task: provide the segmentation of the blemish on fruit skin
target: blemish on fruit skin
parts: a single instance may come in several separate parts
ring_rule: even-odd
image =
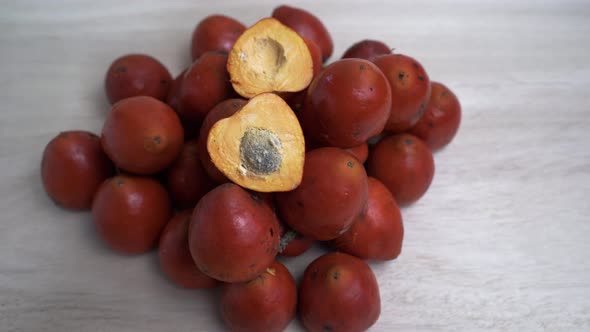
[[[413,139],[409,138],[405,138],[404,141],[407,145],[412,145],[414,143]]]
[[[161,139],[160,136],[155,136],[153,139],[153,140],[156,144],[160,144],[161,143]]]
[[[365,70],[366,68],[367,67],[363,64],[362,63],[359,67],[360,70]]]
[[[324,323],[323,330],[324,331],[333,331],[333,327],[330,324],[326,323],[325,325]]]
[[[354,162],[352,161],[348,161],[347,164],[348,167],[353,168],[354,166]]]
[[[425,78],[422,76],[418,76],[417,78],[421,81],[425,81]]]
[[[116,183],[118,187],[121,187],[122,186],[124,182],[123,180],[119,178]]]
[[[332,273],[332,277],[334,280],[338,280],[339,278],[339,272],[337,271],[335,271]]]
[[[118,67],[114,70],[118,73],[125,73],[127,70],[125,66],[120,66]]]
[[[318,272],[318,268],[314,268],[311,273],[311,280],[315,280],[317,276]]]
[[[413,64],[414,68],[419,69],[419,65],[415,62],[413,62]]]
[[[428,122],[428,126],[431,128],[434,128],[434,126],[433,122]]]
[[[399,80],[403,80],[406,76],[406,73],[402,71],[401,70],[398,74],[398,78]]]

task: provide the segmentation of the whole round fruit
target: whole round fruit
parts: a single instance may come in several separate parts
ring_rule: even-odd
[[[231,331],[248,332],[282,332],[295,316],[297,300],[297,288],[294,279],[286,267],[275,260],[262,274],[250,281],[239,283],[227,283],[223,285],[220,300],[222,317],[225,324]]]
[[[92,133],[85,131],[67,131],[59,134],[48,143],[44,150],[41,165],[41,176],[44,188],[51,199],[60,206],[69,209],[90,209],[94,195],[100,184],[114,173],[113,165],[101,148],[99,137]]]
[[[242,282],[252,280],[266,270],[274,260],[279,248],[279,236],[278,221],[274,213],[268,204],[257,196],[232,183],[227,183],[219,186],[208,193],[200,200],[193,212],[189,232],[189,246],[193,259],[200,270],[211,277],[226,282]]]
[[[312,262],[306,269],[299,290],[299,311],[303,324],[308,331],[313,332],[337,331],[358,332],[365,331],[376,322],[380,314],[381,306],[378,283],[370,267],[363,261],[353,256],[343,253],[336,252],[323,255]]]
[[[363,165],[351,154],[341,149],[332,147],[325,147],[316,149],[306,153],[305,157],[303,178],[301,184],[294,190],[275,194],[280,219],[296,231],[313,239],[322,241],[334,239],[347,230],[365,206],[368,193],[367,176]]]
[[[367,163],[367,171],[369,175],[378,179],[386,186],[393,195],[396,201],[400,205],[408,205],[416,201],[423,196],[429,187],[433,179],[435,166],[432,153],[426,144],[418,138],[409,134],[400,134],[384,138],[370,151]]]
[[[107,96],[111,104],[113,104],[123,99],[138,96],[149,96],[161,100],[165,100],[172,80],[171,75],[164,65],[154,58],[148,55],[142,54],[129,54],[116,59],[110,66],[107,71],[105,79],[105,88]]]
[[[176,159],[181,150],[183,142],[183,130],[179,119],[175,112],[166,104],[154,98],[145,96],[139,96],[122,100],[113,106],[104,124],[102,131],[102,147],[111,160],[120,168],[129,172],[140,174],[154,174],[165,169]]]
[[[451,90],[441,83],[435,82],[431,82],[431,95],[425,111],[421,118],[409,132],[422,139],[430,148],[433,151],[440,149],[450,143],[456,134],[460,124],[461,118],[461,106],[457,97]]]
[[[326,146],[333,146],[343,148],[351,148],[366,142],[370,138],[382,132],[390,115],[392,100],[391,89],[387,80],[379,68],[369,61],[361,59],[343,59],[329,65],[316,76],[308,88],[304,105],[300,115],[301,123],[307,138]]]
[[[146,252],[152,249],[156,246],[160,235],[172,215],[172,206],[165,188],[157,181],[149,177],[145,177],[125,175],[118,175],[102,183],[97,192],[92,205],[92,217],[99,237],[114,250],[126,254],[138,254]]]

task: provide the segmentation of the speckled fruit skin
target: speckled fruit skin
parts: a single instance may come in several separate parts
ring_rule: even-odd
[[[321,21],[314,15],[302,9],[284,5],[275,8],[271,16],[276,19],[296,32],[301,36],[315,42],[321,50],[323,61],[327,60],[333,53],[333,41],[328,31]]]
[[[333,146],[343,148],[354,147],[366,142],[369,138],[382,132],[389,117],[392,102],[390,86],[385,76],[373,63],[362,59],[343,59],[335,62],[326,67],[317,75],[309,86],[303,107],[299,116],[306,138],[325,146]]]
[[[209,52],[204,54],[187,69],[180,87],[179,95],[180,105],[178,111],[183,122],[188,123],[196,123],[200,125],[208,112],[216,105],[224,100],[229,98],[234,95],[234,91],[231,85],[229,74],[226,69],[227,58],[227,54],[218,52]]]
[[[172,80],[171,74],[166,67],[153,57],[143,54],[129,54],[116,59],[110,66],[107,71],[105,79],[105,91],[110,103],[113,104],[123,99],[136,96],[149,96],[161,100],[165,100]]]
[[[198,144],[196,140],[185,142],[178,157],[166,171],[166,186],[172,198],[174,205],[179,208],[193,208],[202,197],[215,186],[213,181],[209,178],[202,165],[199,157]]]
[[[191,45],[191,56],[193,61],[199,59],[204,53],[212,51],[222,51],[229,52],[238,38],[246,29],[244,25],[238,21],[230,17],[222,15],[210,15],[202,20],[195,28],[192,36]]]
[[[400,134],[384,138],[370,151],[367,163],[367,171],[369,175],[378,179],[388,188],[393,195],[397,203],[402,206],[408,205],[416,201],[424,195],[431,184],[434,174],[435,167],[432,153],[428,147],[421,139],[409,134]]]
[[[248,101],[244,99],[235,98],[231,99],[225,100],[215,106],[207,115],[204,120],[200,131],[198,143],[199,155],[203,166],[208,176],[216,182],[221,184],[229,181],[225,175],[214,165],[207,149],[207,140],[210,130],[216,122],[224,118],[230,117],[243,107]]]
[[[101,141],[103,149],[109,157],[119,168],[132,173],[143,174],[154,174],[163,170],[173,162],[180,152],[183,142],[183,128],[177,115],[168,105],[154,98],[145,96],[126,98],[115,104],[108,115],[103,127]]]
[[[125,254],[139,254],[147,252],[155,247],[162,231],[172,215],[172,206],[168,194],[163,186],[153,178],[147,177],[124,175],[118,175],[103,182],[96,194],[92,207],[92,215],[96,230],[100,238],[115,251]]]
[[[432,151],[437,151],[451,142],[455,136],[459,127],[461,120],[461,106],[457,97],[450,89],[441,83],[437,82],[431,82],[431,95],[425,111],[421,118],[409,132],[425,141]]]
[[[369,40],[365,39],[354,44],[349,48],[345,52],[341,58],[359,58],[367,60],[372,61],[377,57],[383,55],[391,54],[392,52],[391,48],[384,43],[380,41],[373,40]]]
[[[276,198],[279,215],[282,221],[298,232],[315,240],[331,240],[343,233],[349,227],[365,206],[368,193],[367,176],[364,168],[355,157],[342,149],[331,147],[325,147],[316,149],[306,153],[302,183],[295,190],[276,194]]]
[[[397,204],[390,191],[377,179],[370,177],[368,181],[369,187],[369,195],[366,210],[360,215],[346,232],[331,242],[337,250],[350,254],[362,259],[369,260],[392,260],[398,257],[401,252],[404,232],[401,212]]]
[[[376,278],[371,269],[365,262],[353,256],[343,253],[336,252],[326,254],[313,261],[306,269],[299,290],[299,313],[304,326],[310,332],[340,331],[353,332],[365,331],[378,320],[381,309],[379,289]]]
[[[204,273],[215,279],[227,282],[242,282],[251,280],[262,273],[273,261],[279,249],[279,236],[278,221],[275,214],[265,201],[232,183],[227,183],[219,186],[208,193],[201,199],[194,210],[189,231],[189,245],[192,257],[199,269]]]
[[[114,166],[102,150],[99,137],[92,133],[85,131],[67,131],[61,133],[52,139],[44,149],[41,165],[41,177],[45,191],[56,204],[66,209],[90,209],[94,195],[100,184],[114,173]]]
[[[218,286],[220,282],[202,273],[196,266],[191,256],[188,244],[188,233],[190,218],[193,210],[185,210],[175,215],[167,224],[160,237],[158,248],[158,256],[161,269],[168,278],[180,287],[189,289],[212,288]]]
[[[285,266],[275,260],[268,269],[256,278],[248,282],[238,283],[227,283],[223,285],[220,300],[221,314],[226,327],[233,332],[282,332],[295,316],[297,300],[297,291],[295,280]]]
[[[390,84],[392,93],[392,100],[390,116],[384,129],[391,133],[400,133],[409,129],[419,120],[424,111],[430,95],[430,82],[429,77],[421,64],[413,58],[402,54],[391,54],[377,57],[373,62],[377,65],[387,78]]]

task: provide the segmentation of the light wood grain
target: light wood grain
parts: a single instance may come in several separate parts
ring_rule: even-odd
[[[466,1],[297,1],[293,3],[318,13],[335,37],[335,59],[352,43],[364,38],[383,39],[398,51],[420,59],[432,79],[444,82],[456,92],[463,105],[464,119],[456,141],[436,155],[436,175],[429,193],[419,202],[403,211],[406,235],[402,256],[392,263],[372,264],[381,286],[382,315],[371,331],[590,331],[590,36],[590,7],[587,1]],[[38,166],[43,147],[58,131],[76,128],[98,132],[108,108],[102,87],[104,71],[113,58],[128,52],[146,52],[162,60],[175,75],[189,63],[189,37],[195,24],[208,13],[224,13],[250,24],[271,12],[278,2],[202,1],[55,1],[31,0],[0,2],[0,211],[0,331],[221,331],[214,291],[183,291],[171,285],[158,270],[154,254],[128,258],[113,253],[97,240],[88,214],[63,211],[52,204],[41,189]],[[319,248],[287,263],[296,277],[323,250]],[[288,331],[303,330],[299,322],[293,322]]]

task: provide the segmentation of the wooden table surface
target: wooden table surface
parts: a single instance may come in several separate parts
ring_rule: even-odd
[[[436,173],[431,189],[421,201],[403,210],[406,234],[402,256],[393,262],[372,264],[381,287],[382,315],[371,331],[590,331],[590,72],[590,5],[584,0],[376,1],[296,1],[322,18],[334,37],[336,60],[351,43],[366,38],[379,39],[422,62],[432,79],[446,83],[461,98],[464,118],[454,143],[435,155]],[[159,272],[155,253],[134,257],[117,256],[96,238],[89,213],[63,211],[52,204],[41,188],[39,167],[42,150],[49,139],[64,129],[87,129],[98,133],[109,108],[103,90],[103,74],[113,58],[132,51],[150,53],[165,63],[174,75],[189,64],[189,40],[196,22],[208,14],[221,13],[236,17],[248,25],[269,14],[279,2],[265,1],[142,1],[13,0],[0,2],[0,331],[222,331],[214,291],[187,291],[176,288]],[[297,279],[322,249],[316,248],[302,257],[285,261]],[[302,331],[301,323],[294,321],[288,331]]]

